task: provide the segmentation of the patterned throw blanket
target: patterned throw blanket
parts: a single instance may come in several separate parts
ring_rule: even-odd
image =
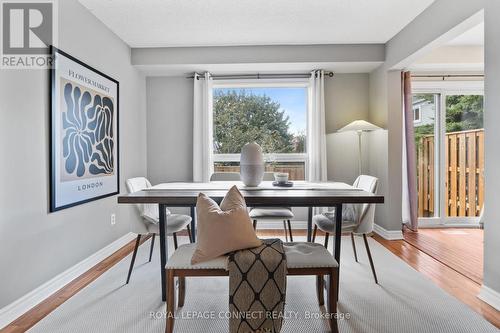
[[[229,257],[229,309],[230,313],[229,328],[229,333],[279,333],[282,327],[284,311],[286,290],[286,258],[282,241],[278,239],[265,239],[260,247],[233,252]]]

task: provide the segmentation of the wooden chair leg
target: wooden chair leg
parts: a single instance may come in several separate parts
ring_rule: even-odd
[[[287,220],[289,234],[290,240],[290,242],[293,242],[293,237],[291,225],[291,221],[289,220]]]
[[[285,237],[286,242],[290,241],[288,239],[287,227],[286,224],[286,220],[283,220],[283,225]]]
[[[173,270],[166,269],[167,282],[166,280],[167,286],[166,285],[167,291],[166,314],[166,326],[165,333],[173,333],[174,325],[175,303],[175,291],[174,274]]]
[[[327,311],[330,316],[330,324],[332,333],[338,333],[337,310],[338,296],[337,283],[336,283],[339,277],[339,273],[338,268],[334,268],[329,278],[328,293],[328,307]]]
[[[367,239],[366,234],[363,234],[363,237],[367,253],[371,268],[374,279],[376,284],[378,284],[378,281],[372,258],[368,243]]]
[[[253,220],[253,226],[254,230],[256,230],[257,224],[257,220]]]
[[[358,261],[356,247],[354,237],[354,235],[351,231],[351,238],[352,244],[355,260],[357,263]]]
[[[318,302],[319,306],[323,306],[324,304],[324,279],[323,275],[319,275],[317,276],[316,277],[316,285]]]
[[[186,227],[188,234],[190,244],[191,243],[193,243],[192,239],[192,235],[191,228],[188,224]]]
[[[178,244],[177,235],[176,233],[173,233],[174,247],[174,249],[177,249],[178,248]]]
[[[186,287],[185,285],[186,281],[185,277],[178,277],[179,284],[178,295],[178,307],[182,307],[184,306],[185,296],[185,291]]]
[[[315,242],[318,228],[316,224],[315,223],[313,231],[312,240],[313,244]]]
[[[141,239],[141,234],[138,234],[137,236],[135,245],[131,261],[127,277],[126,284],[128,284],[130,280],[131,275],[136,257],[136,256]]]
[[[325,237],[324,246],[327,250],[328,249],[328,245],[329,239],[330,234],[329,233],[325,233]]]
[[[155,238],[156,234],[153,233],[151,239],[150,253],[149,256],[149,262],[151,262],[152,258],[153,251],[154,247]]]

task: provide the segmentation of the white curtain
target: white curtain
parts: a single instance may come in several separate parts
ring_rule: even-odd
[[[193,132],[193,181],[198,182],[208,182],[213,171],[213,142],[212,131],[213,123],[212,106],[213,102],[212,89],[212,78],[208,72],[203,75],[195,74],[194,77]]]
[[[307,145],[307,149],[309,161],[308,166],[308,181],[314,182],[327,180],[326,144],[325,121],[325,107],[324,84],[324,70],[316,70],[311,72],[310,83],[311,94],[310,95],[310,112],[308,113],[307,130],[308,136]]]

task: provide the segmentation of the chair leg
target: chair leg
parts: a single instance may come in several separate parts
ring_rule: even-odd
[[[185,277],[179,277],[178,279],[179,283],[178,296],[178,307],[182,307],[184,306],[185,296],[186,284],[185,286],[186,281]]]
[[[173,233],[174,247],[175,251],[178,247],[177,233],[176,235],[176,233]]]
[[[191,243],[193,243],[192,238],[191,228],[188,224],[186,227],[188,234],[190,244]]]
[[[366,234],[363,234],[363,237],[367,253],[371,268],[374,279],[376,284],[378,284],[378,281],[372,258],[368,243],[367,239]]]
[[[325,237],[324,246],[327,250],[328,249],[328,245],[329,239],[330,234],[329,233],[325,233]]]
[[[138,234],[137,236],[135,245],[131,261],[127,277],[126,284],[128,284],[130,280],[131,275],[136,257],[136,256],[141,239],[141,234]]]
[[[286,242],[290,241],[288,239],[287,227],[286,224],[286,220],[283,220],[283,225],[285,237]]]
[[[153,251],[154,247],[155,238],[156,234],[153,233],[151,239],[150,253],[149,256],[149,262],[151,262],[152,258]]]
[[[315,242],[318,228],[316,224],[315,223],[313,231],[312,240],[313,244]]]
[[[334,268],[329,278],[328,295],[328,307],[327,312],[330,316],[330,324],[332,333],[339,333],[338,327],[337,318],[337,307],[338,299],[337,281],[339,277],[339,273],[338,268]]]
[[[323,275],[319,275],[317,276],[316,277],[316,288],[319,307],[324,305],[324,279]]]
[[[168,270],[167,268],[166,272],[167,278],[166,284],[167,291],[166,314],[166,326],[165,333],[173,333],[174,325],[175,302],[175,287],[173,270]]]
[[[354,235],[351,231],[351,238],[352,244],[355,260],[357,263],[358,261],[356,247],[354,237]]]
[[[287,220],[289,234],[290,238],[290,242],[293,242],[293,237],[291,225],[291,221],[289,220]]]
[[[257,224],[257,220],[253,220],[253,226],[254,230],[256,230]]]

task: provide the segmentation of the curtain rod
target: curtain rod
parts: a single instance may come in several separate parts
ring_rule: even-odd
[[[435,75],[430,74],[426,75],[420,74],[412,74],[411,77],[420,78],[451,78],[458,77],[456,78],[465,77],[472,77],[483,78],[484,76],[484,74],[449,74],[445,75],[433,74]]]
[[[271,79],[292,78],[309,78],[311,74],[309,73],[280,73],[272,74],[266,73],[262,74],[256,73],[258,74],[245,74],[223,75],[213,75],[211,79],[218,80],[244,79]],[[325,72],[325,77],[331,77],[335,76],[333,72]],[[189,79],[193,79],[194,75],[189,76],[185,78]],[[199,79],[204,79],[204,75],[200,75]]]

